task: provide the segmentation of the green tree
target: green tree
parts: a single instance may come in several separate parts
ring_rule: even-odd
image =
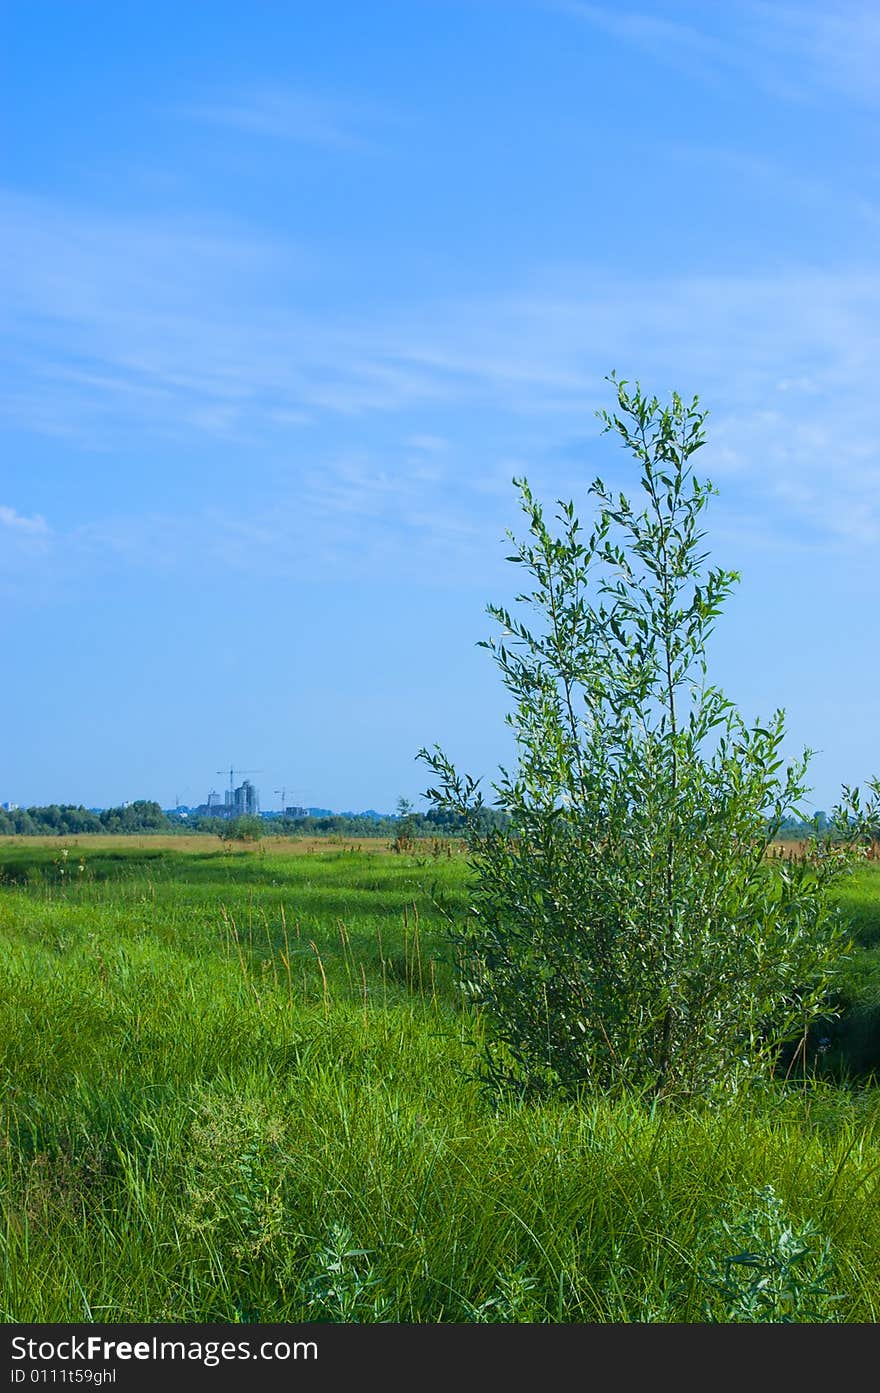
[[[715,489],[692,476],[691,457],[703,445],[705,413],[674,394],[667,406],[611,376],[618,409],[598,414],[638,462],[642,495],[638,507],[596,479],[589,489],[596,517],[587,536],[571,502],[558,502],[554,532],[525,480],[516,480],[529,531],[509,558],[527,579],[516,616],[503,606],[488,606],[502,633],[487,643],[514,703],[508,721],[516,738],[517,767],[492,785],[510,825],[485,831],[478,780],[459,774],[439,747],[419,752],[437,780],[427,797],[469,819],[475,881],[471,913],[456,935],[463,965],[462,984],[483,1015],[488,1034],[482,1072],[489,1082],[531,1089],[635,1086],[666,1098],[730,1090],[828,1007],[828,989],[845,948],[845,933],[828,901],[827,888],[850,865],[866,816],[849,790],[833,816],[837,837],[815,841],[803,865],[769,864],[766,849],[784,820],[803,800],[809,754],[783,767],[784,713],[750,727],[707,676],[706,642],[738,575],[707,567],[700,518]]]
[[[258,841],[262,838],[264,827],[262,820],[256,815],[244,815],[233,819],[220,819],[216,834],[224,841],[238,840],[249,841]]]
[[[130,803],[116,807],[105,809],[99,814],[102,829],[110,833],[128,834],[132,833],[166,831],[171,830],[171,826],[159,804],[151,800],[136,800]]]
[[[416,816],[414,806],[411,801],[402,796],[397,801],[395,816],[395,834],[392,844],[392,850],[396,852],[405,852],[414,850],[416,831]]]

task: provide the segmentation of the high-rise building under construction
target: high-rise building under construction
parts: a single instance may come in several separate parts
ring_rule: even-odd
[[[226,795],[226,805],[229,809],[229,816],[234,817],[259,814],[259,798],[257,789],[249,780],[245,779],[242,784]]]
[[[194,815],[208,816],[231,819],[246,815],[259,816],[259,794],[257,788],[246,778],[240,786],[226,789],[222,801],[219,794],[212,790],[209,794],[206,803],[193,810]]]

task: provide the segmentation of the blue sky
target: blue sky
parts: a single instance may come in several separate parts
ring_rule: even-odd
[[[480,640],[492,631],[483,607],[515,593],[503,535],[519,518],[511,476],[525,473],[542,498],[581,497],[596,472],[631,490],[627,457],[598,431],[611,369],[660,393],[698,394],[711,413],[701,465],[721,490],[706,518],[713,560],[744,576],[711,644],[711,672],[750,720],[785,706],[791,755],[811,745],[816,806],[880,771],[878,592],[880,525],[880,140],[880,13],[870,4],[594,4],[568,0],[403,0],[198,5],[12,0],[1,18],[0,289],[0,586],[2,638],[0,801],[114,803],[138,797],[195,803],[223,784],[222,766],[253,768],[265,809],[286,801],[383,810],[426,786],[416,749],[439,741],[460,766],[488,778],[509,753],[504,693]]]

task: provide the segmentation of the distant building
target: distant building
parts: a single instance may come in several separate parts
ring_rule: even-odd
[[[288,818],[295,819],[303,819],[309,816],[309,811],[307,808],[298,806],[288,806],[283,809],[283,815]]]
[[[259,816],[259,798],[257,790],[247,778],[233,793],[232,816],[236,817],[244,815],[253,816]]]
[[[225,792],[222,801],[220,795],[213,790],[209,793],[207,803],[192,810],[193,815],[233,819],[243,816],[259,816],[259,792],[249,780],[244,780],[239,787]]]
[[[0,808],[4,811],[10,812],[18,809],[18,805],[10,801],[7,801],[0,803]]]

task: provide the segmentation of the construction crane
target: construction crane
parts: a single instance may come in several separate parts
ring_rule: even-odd
[[[284,812],[287,806],[288,791],[286,787],[282,787],[281,789],[276,789],[273,791],[276,796],[280,796],[281,800],[281,811]]]
[[[235,769],[231,766],[228,771],[229,775],[229,802],[233,802],[234,788],[234,779],[236,774],[239,776],[246,774],[262,772],[260,769]],[[225,768],[214,772],[219,773],[226,773]]]

